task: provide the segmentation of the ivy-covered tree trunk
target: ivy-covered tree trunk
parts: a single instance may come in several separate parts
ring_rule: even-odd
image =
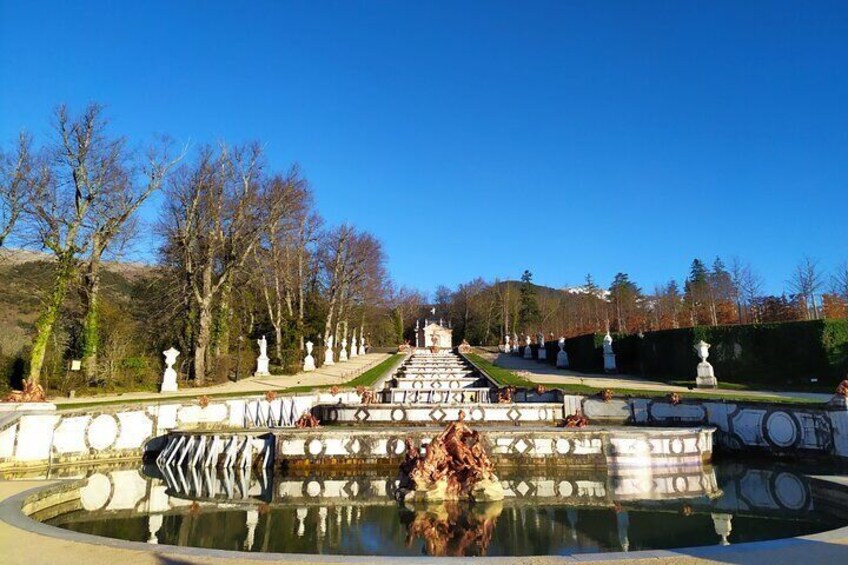
[[[67,258],[60,258],[59,264],[50,294],[46,298],[44,308],[35,325],[36,334],[34,338],[30,356],[29,379],[34,385],[40,383],[43,364],[49,339],[53,330],[59,311],[65,298],[70,281],[74,274],[74,264],[72,260]]]
[[[210,304],[202,304],[199,309],[198,314],[198,330],[194,346],[194,374],[196,385],[204,385],[207,369],[207,354],[211,340],[212,328],[212,313]]]
[[[232,282],[227,282],[221,287],[219,305],[217,309],[214,326],[213,347],[215,358],[225,356],[229,354],[230,339],[230,322],[232,315],[231,301],[232,287]]]
[[[101,278],[100,271],[101,265],[99,252],[95,250],[89,263],[84,280],[84,292],[85,316],[83,321],[82,338],[82,366],[86,380],[90,383],[97,380],[98,350],[100,339],[100,292]]]

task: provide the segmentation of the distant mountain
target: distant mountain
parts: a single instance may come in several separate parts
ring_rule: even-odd
[[[42,292],[51,287],[54,261],[52,255],[34,251],[7,249],[0,249],[0,356],[8,356],[16,354],[29,343],[33,326],[41,310],[41,300]],[[130,300],[133,288],[136,283],[153,272],[153,267],[137,263],[105,262],[104,266],[102,287],[104,301],[124,302]],[[69,293],[67,303],[73,303],[78,297],[73,290]]]

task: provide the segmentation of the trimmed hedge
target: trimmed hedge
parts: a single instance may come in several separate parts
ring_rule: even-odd
[[[702,339],[711,345],[708,361],[713,365],[719,381],[753,385],[805,385],[814,377],[820,385],[837,385],[848,372],[848,320],[816,320],[810,321],[764,324],[684,328],[628,335],[613,334],[613,345],[619,372],[669,380],[694,380],[698,360],[693,345]],[[602,334],[588,334],[565,340],[571,369],[583,372],[603,372]],[[547,362],[554,365],[559,348],[557,342],[546,342]]]

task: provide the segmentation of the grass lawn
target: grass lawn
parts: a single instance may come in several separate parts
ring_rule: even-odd
[[[133,399],[120,399],[62,404],[57,405],[57,411],[65,411],[104,406],[140,404],[155,404],[163,402],[194,400],[193,396],[185,395],[160,396],[153,399],[149,398]],[[348,382],[337,385],[341,388],[354,388],[360,386],[371,386],[396,364],[404,354],[395,354]],[[294,394],[330,389],[333,385],[328,384],[315,386],[305,385],[301,386],[270,389],[279,394]],[[263,396],[266,391],[245,392],[209,393],[204,395],[211,399],[223,399],[250,396]],[[204,396],[201,392],[197,396]]]
[[[530,388],[535,387],[536,383],[512,372],[507,369],[497,366],[478,355],[472,353],[465,356],[500,386],[511,386]],[[697,399],[783,403],[821,404],[819,401],[804,398],[764,397],[741,394],[721,394],[699,391],[692,391],[679,393],[683,399]],[[553,385],[547,383],[543,385],[548,389],[557,388],[568,394],[591,395],[599,393],[605,388],[581,384],[565,384]],[[669,391],[644,389],[613,388],[613,392],[618,396],[627,396],[643,398],[650,398],[665,397]],[[744,390],[744,385],[735,385],[731,384],[726,388],[733,390],[737,386]],[[677,386],[692,386],[691,380]]]

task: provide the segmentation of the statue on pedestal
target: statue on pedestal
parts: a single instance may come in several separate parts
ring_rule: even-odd
[[[612,346],[613,340],[608,329],[603,341],[604,371],[610,373],[616,372],[617,369],[616,364],[616,358]]]
[[[537,359],[540,361],[546,360],[547,354],[545,345],[545,341],[543,333],[539,332],[536,335],[536,341],[538,346],[538,350]]]
[[[173,347],[163,352],[165,358],[166,368],[164,372],[162,386],[161,384],[160,392],[176,392],[178,389],[176,378],[177,378],[177,373],[173,368],[173,367],[180,352]]]
[[[303,370],[306,372],[313,371],[316,369],[315,360],[312,354],[313,349],[314,345],[311,341],[307,341],[305,345],[306,349],[306,356],[304,360]]]
[[[334,343],[334,339],[331,334],[327,340],[324,356],[324,366],[330,366],[335,364],[334,359],[333,347]]]
[[[259,348],[260,354],[257,360],[257,369],[255,375],[258,376],[266,376],[270,375],[269,366],[270,359],[267,355],[267,342],[264,335],[257,341]]]
[[[565,337],[560,337],[558,341],[559,348],[559,352],[557,353],[556,366],[558,368],[569,368],[569,361],[567,352],[565,350]]]
[[[523,359],[532,359],[531,338],[529,334],[525,336],[525,347],[523,355]]]
[[[717,388],[717,382],[712,365],[706,361],[709,354],[710,345],[702,340],[693,346],[701,361],[697,366],[696,386],[699,388]]]

